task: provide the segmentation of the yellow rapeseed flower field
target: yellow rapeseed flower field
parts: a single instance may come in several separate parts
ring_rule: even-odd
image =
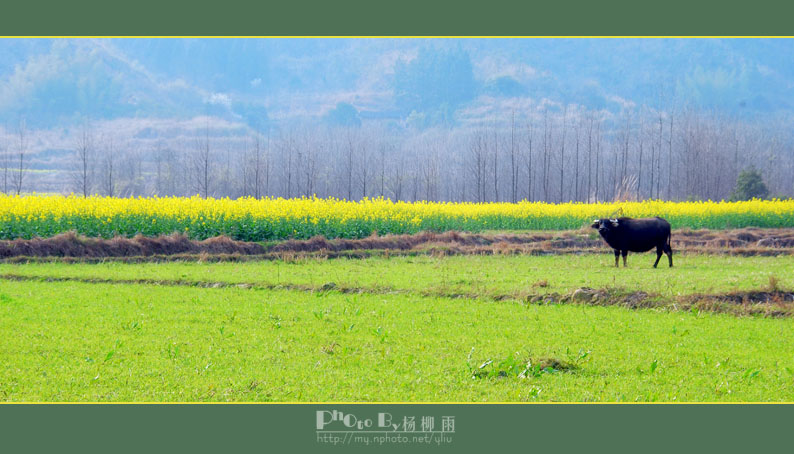
[[[84,235],[101,237],[168,234],[179,231],[197,240],[224,234],[238,240],[255,241],[290,238],[308,238],[316,235],[350,238],[364,237],[376,232],[380,234],[414,233],[419,231],[548,230],[573,229],[587,225],[591,219],[612,216],[619,210],[628,217],[660,216],[669,220],[674,228],[688,227],[717,229],[752,226],[763,227],[794,227],[794,200],[754,200],[742,202],[706,201],[684,202],[655,201],[607,203],[572,203],[554,204],[538,202],[498,203],[394,202],[386,199],[367,199],[357,202],[336,199],[304,198],[295,199],[267,198],[213,199],[174,197],[118,198],[96,196],[88,197],[33,194],[18,196],[0,195],[0,239],[46,237],[71,230]]]

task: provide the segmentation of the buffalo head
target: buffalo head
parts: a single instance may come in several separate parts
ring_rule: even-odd
[[[619,227],[619,219],[597,219],[592,221],[591,227],[597,229],[601,233],[607,233],[610,229]]]

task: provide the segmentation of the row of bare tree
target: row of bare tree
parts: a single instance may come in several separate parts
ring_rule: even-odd
[[[692,109],[664,111],[647,108],[627,108],[617,116],[572,106],[510,113],[506,118],[471,128],[447,128],[415,131],[372,124],[354,127],[291,126],[265,133],[223,134],[206,126],[189,138],[178,141],[154,138],[145,143],[98,133],[84,125],[74,140],[68,190],[85,196],[96,193],[115,196],[158,195],[199,195],[203,197],[337,197],[351,200],[381,196],[396,200],[474,201],[479,202],[531,200],[553,202],[628,199],[727,199],[741,170],[752,165],[761,170],[773,195],[788,197],[794,195],[794,140],[785,122],[767,119],[755,122]],[[27,133],[22,124],[17,135],[18,146],[2,148],[4,193],[36,189],[25,186]]]
[[[25,121],[21,119],[13,136],[13,140],[9,141],[7,136],[0,144],[0,166],[2,166],[2,191],[6,194],[21,194],[27,173],[29,147],[28,142],[28,133]],[[13,141],[13,146],[8,143]]]

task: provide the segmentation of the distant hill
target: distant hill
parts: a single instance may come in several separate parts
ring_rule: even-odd
[[[338,119],[341,105],[355,118],[404,120],[412,116],[453,123],[472,118],[483,107],[521,105],[517,100],[528,99],[581,104],[589,108],[618,111],[625,105],[671,103],[695,105],[739,116],[763,113],[791,113],[794,108],[794,59],[794,41],[767,39],[439,39],[136,39],[94,40],[7,39],[0,41],[0,120],[11,125],[23,116],[31,128],[66,127],[87,117],[97,120],[157,118],[186,119],[208,114],[232,122],[260,128],[284,121]]]

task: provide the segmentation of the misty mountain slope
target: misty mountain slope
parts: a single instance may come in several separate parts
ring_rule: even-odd
[[[108,120],[117,118],[168,117],[189,118],[206,103],[201,90],[190,86],[179,79],[167,80],[160,78],[106,41],[88,40],[52,40],[47,51],[33,54],[10,69],[6,68],[0,88],[0,109],[7,120],[15,121],[17,117],[24,117],[30,127],[45,127],[68,126],[85,118],[96,120]]]
[[[321,118],[343,102],[372,117],[406,118],[412,113],[454,122],[467,107],[491,103],[495,109],[507,99],[543,99],[618,112],[624,105],[654,105],[673,102],[723,110],[733,115],[790,111],[794,106],[794,62],[786,57],[794,49],[790,40],[716,39],[440,39],[165,39],[65,40],[12,39],[0,41],[0,114],[6,124],[24,116],[31,125],[49,128],[71,124],[83,117],[104,120],[123,118],[187,118],[207,114],[258,127],[272,121]]]

